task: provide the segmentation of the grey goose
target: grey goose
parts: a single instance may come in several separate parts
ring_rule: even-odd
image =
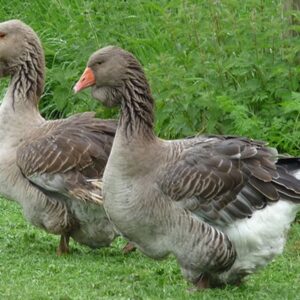
[[[67,119],[48,121],[41,116],[37,105],[44,88],[44,74],[45,70],[44,53],[36,33],[28,26],[17,19],[0,23],[0,77],[10,77],[9,86],[0,107],[0,194],[9,199],[16,201],[22,206],[25,217],[34,225],[44,229],[50,233],[61,235],[61,240],[56,253],[61,254],[69,251],[69,238],[71,237],[78,242],[94,248],[108,246],[117,235],[102,206],[101,178],[110,152],[116,129],[116,122],[112,120],[100,120],[94,117],[94,113],[83,113],[72,116]]]
[[[283,251],[288,230],[300,208],[300,162],[295,158],[286,159],[283,163],[277,162],[277,152],[262,142],[240,137],[222,136],[198,136],[189,139],[173,140],[163,140],[156,137],[153,130],[154,122],[154,101],[142,67],[136,58],[130,53],[118,47],[108,46],[97,51],[89,58],[86,69],[74,88],[75,93],[91,85],[92,96],[107,106],[121,106],[121,112],[118,127],[103,178],[104,207],[109,217],[123,236],[134,242],[141,251],[152,258],[160,259],[172,253],[176,258],[184,277],[198,288],[218,287],[227,284],[240,284],[244,277],[262,267]]]

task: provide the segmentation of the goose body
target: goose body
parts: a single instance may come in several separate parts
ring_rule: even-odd
[[[282,164],[277,161],[277,152],[262,142],[240,137],[220,136],[199,136],[189,139],[171,141],[161,140],[153,134],[153,99],[142,68],[136,58],[130,53],[122,49],[110,46],[99,50],[90,57],[85,71],[75,87],[75,92],[92,85],[92,96],[109,106],[121,105],[121,116],[110,156],[103,176],[104,207],[111,220],[122,235],[136,244],[138,248],[148,256],[159,259],[171,253],[175,255],[185,278],[200,288],[212,287],[228,284],[239,284],[245,276],[264,266],[283,251],[287,232],[300,206],[300,165],[297,159],[291,159]]]
[[[147,255],[153,258],[160,259],[172,253],[178,258],[183,256],[181,266],[183,273],[188,280],[194,283],[199,279],[199,273],[191,274],[182,267],[188,262],[191,266],[201,261],[199,251],[204,257],[209,256],[208,263],[212,259],[206,251],[206,244],[211,241],[214,248],[220,250],[221,242],[226,236],[235,249],[221,250],[220,259],[226,252],[225,261],[231,261],[230,257],[234,255],[235,259],[230,269],[210,278],[210,286],[219,286],[225,284],[239,284],[244,276],[254,273],[282,253],[285,245],[289,228],[300,208],[300,202],[282,198],[275,202],[268,202],[263,198],[261,203],[252,203],[245,199],[241,202],[244,207],[236,203],[231,210],[223,208],[219,211],[214,207],[206,213],[202,210],[207,209],[197,198],[185,198],[176,202],[172,201],[177,195],[166,196],[161,184],[166,182],[165,174],[171,172],[168,165],[176,164],[179,160],[179,154],[184,152],[184,144],[190,144],[193,140],[187,140],[182,143],[174,141],[163,142],[160,140],[156,141],[154,148],[147,146],[147,153],[143,154],[148,157],[147,161],[152,162],[147,166],[144,161],[140,166],[136,167],[137,158],[132,159],[131,164],[123,157],[132,156],[133,149],[124,155],[124,142],[117,146],[118,139],[113,147],[104,176],[104,187],[109,185],[109,189],[104,189],[105,205],[108,214],[120,232],[128,239],[135,242],[137,247]],[[207,223],[213,228],[202,230],[201,224]],[[130,167],[132,168],[130,174],[140,174],[128,181]],[[185,219],[187,211],[192,213],[189,220]],[[195,250],[195,262],[190,258]],[[218,265],[226,262],[218,261],[214,262]],[[148,184],[156,177],[152,185]],[[149,157],[150,152],[156,155]],[[120,170],[124,170],[124,174],[120,174]],[[187,185],[192,183],[191,177]],[[161,158],[159,153],[165,153]],[[216,214],[213,219],[210,214]],[[218,256],[213,251],[212,256]],[[237,199],[242,199],[241,194]],[[128,163],[124,166],[124,160]],[[199,247],[195,247],[196,241]],[[222,232],[224,237],[220,238]],[[214,233],[212,229],[217,229]],[[199,141],[196,137],[195,142]]]
[[[94,117],[94,113],[88,113],[78,114],[63,120],[46,121],[40,114],[37,107],[44,87],[44,55],[39,39],[30,27],[18,20],[11,20],[0,24],[0,73],[1,77],[10,76],[11,80],[5,96],[0,107],[0,194],[7,198],[17,202],[22,206],[25,217],[34,225],[44,229],[48,232],[61,235],[61,240],[58,250],[58,255],[68,251],[69,236],[80,243],[95,248],[109,245],[117,235],[104,210],[102,203],[102,184],[101,179],[110,151],[116,129],[116,122],[111,120],[100,120]]]

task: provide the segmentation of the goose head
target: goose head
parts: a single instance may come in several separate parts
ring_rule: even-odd
[[[11,81],[10,88],[12,95],[12,102],[14,107],[15,102],[32,103],[36,106],[44,89],[44,70],[45,66],[44,53],[39,38],[32,28],[19,20],[11,20],[0,23],[0,77],[4,77],[11,76]]]
[[[5,22],[0,23],[0,75],[1,77],[13,75],[17,66],[21,64],[27,57],[28,48],[32,47],[32,43],[40,45],[39,39],[33,30],[28,26],[22,22],[18,20],[10,20]]]
[[[107,46],[99,50],[92,54],[88,61],[87,66],[81,77],[74,87],[75,94],[76,93],[86,88],[91,87],[91,91],[93,98],[100,101],[105,105],[109,107],[120,105],[125,92],[126,88],[131,80],[138,81],[141,79],[145,81],[144,73],[140,64],[136,58],[130,53],[116,46]]]

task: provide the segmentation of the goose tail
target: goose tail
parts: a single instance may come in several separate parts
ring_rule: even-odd
[[[286,171],[292,175],[297,179],[300,180],[300,157],[293,157],[291,158],[280,158],[277,163],[277,165],[279,165],[283,167]]]
[[[278,175],[273,181],[277,188],[277,190],[282,197],[291,201],[295,203],[300,204],[300,158],[280,158],[277,163],[277,169]]]

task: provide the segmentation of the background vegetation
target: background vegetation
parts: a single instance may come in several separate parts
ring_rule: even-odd
[[[34,228],[23,219],[17,204],[0,200],[0,209],[1,213],[0,224],[0,299],[9,300],[82,300],[101,299],[132,300],[158,299],[183,300],[193,299],[210,300],[214,299],[259,300],[298,300],[300,293],[300,223],[294,224],[289,236],[289,241],[283,256],[279,257],[266,268],[257,274],[250,276],[244,285],[240,286],[192,293],[187,290],[191,288],[183,279],[175,259],[171,257],[163,261],[155,261],[146,257],[137,251],[126,256],[120,252],[125,241],[120,239],[114,242],[113,247],[93,251],[86,247],[76,245],[71,241],[72,253],[64,257],[57,257],[55,251],[59,238]]]
[[[74,97],[72,87],[84,68],[87,60],[91,53],[100,47],[110,44],[121,46],[133,52],[141,61],[149,78],[156,101],[156,131],[161,137],[170,138],[192,135],[198,132],[245,135],[251,137],[268,141],[272,145],[279,147],[280,151],[299,155],[300,143],[300,90],[299,86],[300,60],[299,36],[290,34],[291,30],[299,32],[300,25],[290,25],[291,14],[299,21],[299,12],[291,12],[283,9],[290,0],[250,0],[246,1],[230,0],[198,1],[200,0],[126,1],[38,0],[32,1],[0,0],[1,7],[0,16],[1,20],[19,18],[29,24],[39,33],[45,49],[47,64],[47,82],[45,94],[41,102],[41,109],[46,118],[56,118],[87,110],[96,110],[101,117],[117,117],[117,111],[108,110],[90,99],[89,91]]]
[[[290,12],[285,9],[286,0],[228,0],[224,1],[174,0],[149,1],[41,0],[30,1],[10,0],[0,0],[0,20],[18,18],[31,25],[41,38],[45,50],[47,66],[47,79],[45,92],[39,107],[46,118],[58,118],[88,110],[95,110],[102,118],[117,117],[118,112],[106,109],[91,99],[88,92],[73,96],[72,88],[84,68],[89,55],[100,47],[110,44],[121,46],[134,53],[144,65],[156,102],[156,131],[162,137],[171,138],[203,133],[236,134],[266,140],[283,152],[300,155],[300,89],[299,84],[300,62],[298,29],[299,12]],[[71,256],[59,258],[54,254],[59,239],[32,227],[24,221],[16,204],[0,200],[0,298],[5,299],[235,299],[300,299],[300,289],[300,243],[300,224],[294,224],[285,254],[260,273],[250,277],[246,284],[238,288],[229,287],[224,290],[206,291],[200,294],[187,293],[188,286],[181,277],[176,262],[171,258],[163,262],[155,262],[137,252],[126,258],[120,251],[123,241],[117,240],[111,248],[94,251],[72,244],[73,251]],[[6,81],[1,81],[1,94],[5,92]]]

